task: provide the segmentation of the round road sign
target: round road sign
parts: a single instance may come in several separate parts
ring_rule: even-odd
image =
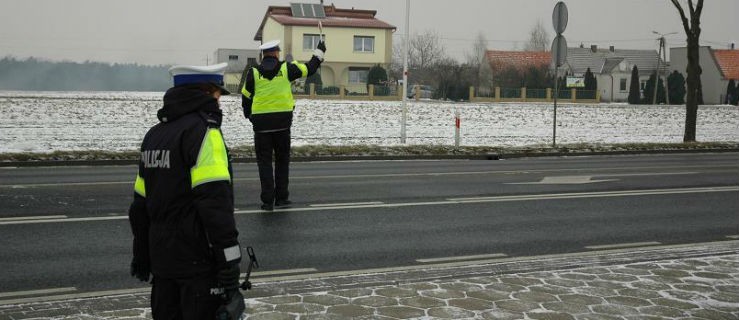
[[[567,43],[565,38],[562,34],[558,34],[553,41],[551,50],[552,58],[552,62],[555,67],[559,67],[565,64],[567,57]]]
[[[552,18],[554,29],[557,34],[562,34],[565,30],[567,26],[568,22],[568,10],[566,4],[560,0],[555,6],[553,13]]]

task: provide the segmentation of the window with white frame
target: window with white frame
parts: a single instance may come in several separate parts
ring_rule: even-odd
[[[233,61],[238,61],[239,59],[238,55],[229,55],[228,58],[228,60]]]
[[[304,34],[303,37],[303,50],[306,51],[311,51],[315,49],[318,44],[320,40],[320,36],[317,34]]]
[[[620,81],[620,87],[619,87],[621,92],[625,92],[627,87],[627,79],[625,78],[621,78]]]
[[[369,53],[374,52],[374,45],[375,39],[374,37],[366,36],[354,36],[354,52],[367,52]]]
[[[350,67],[349,70],[349,84],[366,84],[368,78],[369,68]]]

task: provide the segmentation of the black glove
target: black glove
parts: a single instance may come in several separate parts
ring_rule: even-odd
[[[150,266],[149,262],[144,259],[137,259],[135,256],[132,260],[130,270],[130,275],[144,282],[148,282],[150,277]]]
[[[233,290],[227,290],[225,294],[227,298],[221,306],[217,309],[216,314],[216,320],[237,320],[244,319],[243,314],[245,309],[245,305],[243,296],[237,288]]]
[[[324,41],[319,41],[318,46],[317,44],[317,49],[321,50],[324,54],[326,52],[326,48],[325,43]]]
[[[239,287],[240,267],[238,263],[232,263],[228,263],[221,269],[217,272],[216,276],[219,286],[227,290],[237,288]]]
[[[134,237],[133,246],[133,258],[131,263],[130,274],[141,281],[146,282],[150,279],[150,263],[148,245],[148,239],[139,237]]]

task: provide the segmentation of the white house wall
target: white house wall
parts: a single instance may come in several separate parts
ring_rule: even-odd
[[[385,29],[336,28],[324,28],[326,46],[327,46],[326,60],[332,62],[370,64],[379,64],[384,65],[389,63],[386,59],[386,50],[392,50],[392,47],[388,48],[385,39],[387,33]],[[305,61],[309,60],[313,53],[313,49],[307,50],[303,50],[302,46],[304,34],[318,34],[318,27],[312,27],[294,26],[290,32],[294,43],[292,53],[297,60]],[[354,36],[363,36],[374,37],[374,52],[368,53],[358,53],[353,50]]]
[[[327,47],[327,51],[321,72],[324,86],[341,85],[348,85],[348,75],[350,67],[369,68],[378,64],[388,70],[392,57],[392,30],[384,29],[337,27],[324,27],[323,31]],[[285,59],[286,54],[291,54],[295,60],[304,62],[310,60],[315,48],[303,49],[303,35],[308,34],[314,35],[319,33],[317,22],[315,27],[311,26],[285,26],[270,18],[266,22],[263,31],[263,41],[281,40],[281,59]],[[354,36],[361,36],[374,37],[374,52],[354,52]]]
[[[699,59],[702,70],[701,78],[704,102],[706,104],[722,104],[725,92],[729,81],[724,80],[720,70],[714,58],[710,47],[701,47],[699,53]],[[687,50],[684,46],[680,48],[671,48],[670,56],[671,58],[670,73],[675,70],[679,72],[687,79]]]
[[[279,40],[281,43],[281,48],[283,51],[280,58],[284,59],[285,52],[283,47],[286,45],[285,28],[284,26],[278,23],[272,18],[268,18],[262,31],[262,38],[264,43],[274,40]]]

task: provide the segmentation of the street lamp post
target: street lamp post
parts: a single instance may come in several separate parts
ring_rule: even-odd
[[[408,68],[409,35],[409,20],[410,4],[410,0],[406,0],[406,9],[405,32],[405,36],[403,50],[403,78],[402,101],[402,106],[401,129],[401,143],[404,144],[406,143],[406,133],[407,111]]]

